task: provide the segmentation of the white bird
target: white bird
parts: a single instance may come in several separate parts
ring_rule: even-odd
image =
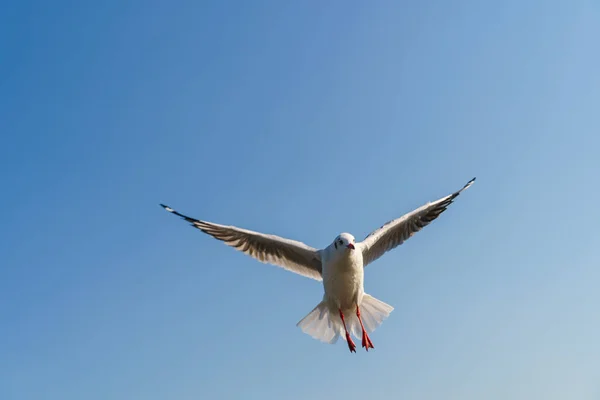
[[[324,292],[323,299],[310,313],[296,324],[302,331],[325,343],[335,343],[340,336],[345,339],[351,352],[356,352],[356,346],[350,335],[362,340],[362,346],[367,350],[374,347],[368,334],[374,331],[392,311],[393,307],[369,295],[364,292],[364,268],[387,252],[395,248],[438,217],[453,201],[461,192],[474,184],[475,177],[459,190],[445,197],[426,204],[403,216],[388,222],[368,235],[362,242],[357,243],[350,233],[342,233],[326,248],[318,250],[301,242],[230,226],[221,225],[188,217],[161,203],[166,210],[185,219],[198,229],[260,261],[278,266],[304,276],[323,282]]]

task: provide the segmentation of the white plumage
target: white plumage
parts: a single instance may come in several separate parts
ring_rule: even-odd
[[[461,189],[436,201],[428,203],[401,217],[390,221],[368,235],[362,242],[356,243],[354,236],[343,232],[326,248],[318,250],[301,242],[230,226],[221,225],[188,217],[165,205],[160,204],[168,211],[185,219],[198,229],[262,262],[276,265],[301,275],[323,282],[324,292],[322,301],[305,317],[297,324],[304,332],[321,341],[334,344],[340,336],[346,340],[351,351],[355,351],[355,346],[349,334],[362,339],[362,346],[368,349],[373,347],[368,334],[374,331],[392,311],[393,307],[369,295],[364,292],[364,267],[399,245],[437,218],[453,201],[461,192],[474,184],[474,178]]]

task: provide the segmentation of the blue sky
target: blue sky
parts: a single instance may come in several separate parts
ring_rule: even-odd
[[[69,2],[0,2],[0,178],[2,182],[0,240],[0,396],[3,400],[224,399],[600,399],[599,242],[600,73],[600,6],[596,1],[316,2],[173,2],[139,1]],[[342,342],[332,347],[313,340],[294,325],[322,299],[320,284],[239,254],[164,212],[157,204],[163,202],[197,218],[282,235],[322,248],[343,230],[361,238],[384,222],[453,191],[475,175],[479,180],[439,219],[366,270],[366,291],[395,307],[391,316],[372,336],[376,351],[350,354]]]

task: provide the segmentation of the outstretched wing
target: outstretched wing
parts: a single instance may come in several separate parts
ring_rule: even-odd
[[[275,265],[304,276],[317,280],[322,280],[322,265],[318,250],[300,242],[287,239],[277,236],[264,234],[231,226],[226,226],[199,220],[186,216],[165,205],[160,204],[166,210],[188,221],[195,227],[234,248],[262,262]]]
[[[461,192],[471,186],[475,182],[475,177],[461,189],[451,194],[436,201],[427,204],[397,219],[388,222],[378,229],[369,234],[359,245],[362,249],[363,257],[363,265],[365,266],[379,258],[386,252],[391,250],[402,244],[407,239],[437,218],[453,201]]]

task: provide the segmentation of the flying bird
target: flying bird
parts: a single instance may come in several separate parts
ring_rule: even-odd
[[[399,218],[390,221],[372,232],[361,242],[356,242],[355,237],[348,233],[340,233],[328,247],[319,250],[301,242],[231,226],[227,226],[188,217],[161,203],[161,207],[184,219],[203,232],[248,255],[264,263],[272,264],[323,283],[324,294],[321,302],[296,325],[314,338],[326,343],[334,343],[341,337],[346,341],[351,352],[356,352],[356,345],[350,335],[361,340],[363,348],[367,351],[374,346],[369,336],[389,315],[394,308],[364,292],[364,268],[379,258],[385,253],[395,248],[438,217],[454,200],[463,191],[474,183],[475,177],[459,190],[447,196],[426,204]]]

